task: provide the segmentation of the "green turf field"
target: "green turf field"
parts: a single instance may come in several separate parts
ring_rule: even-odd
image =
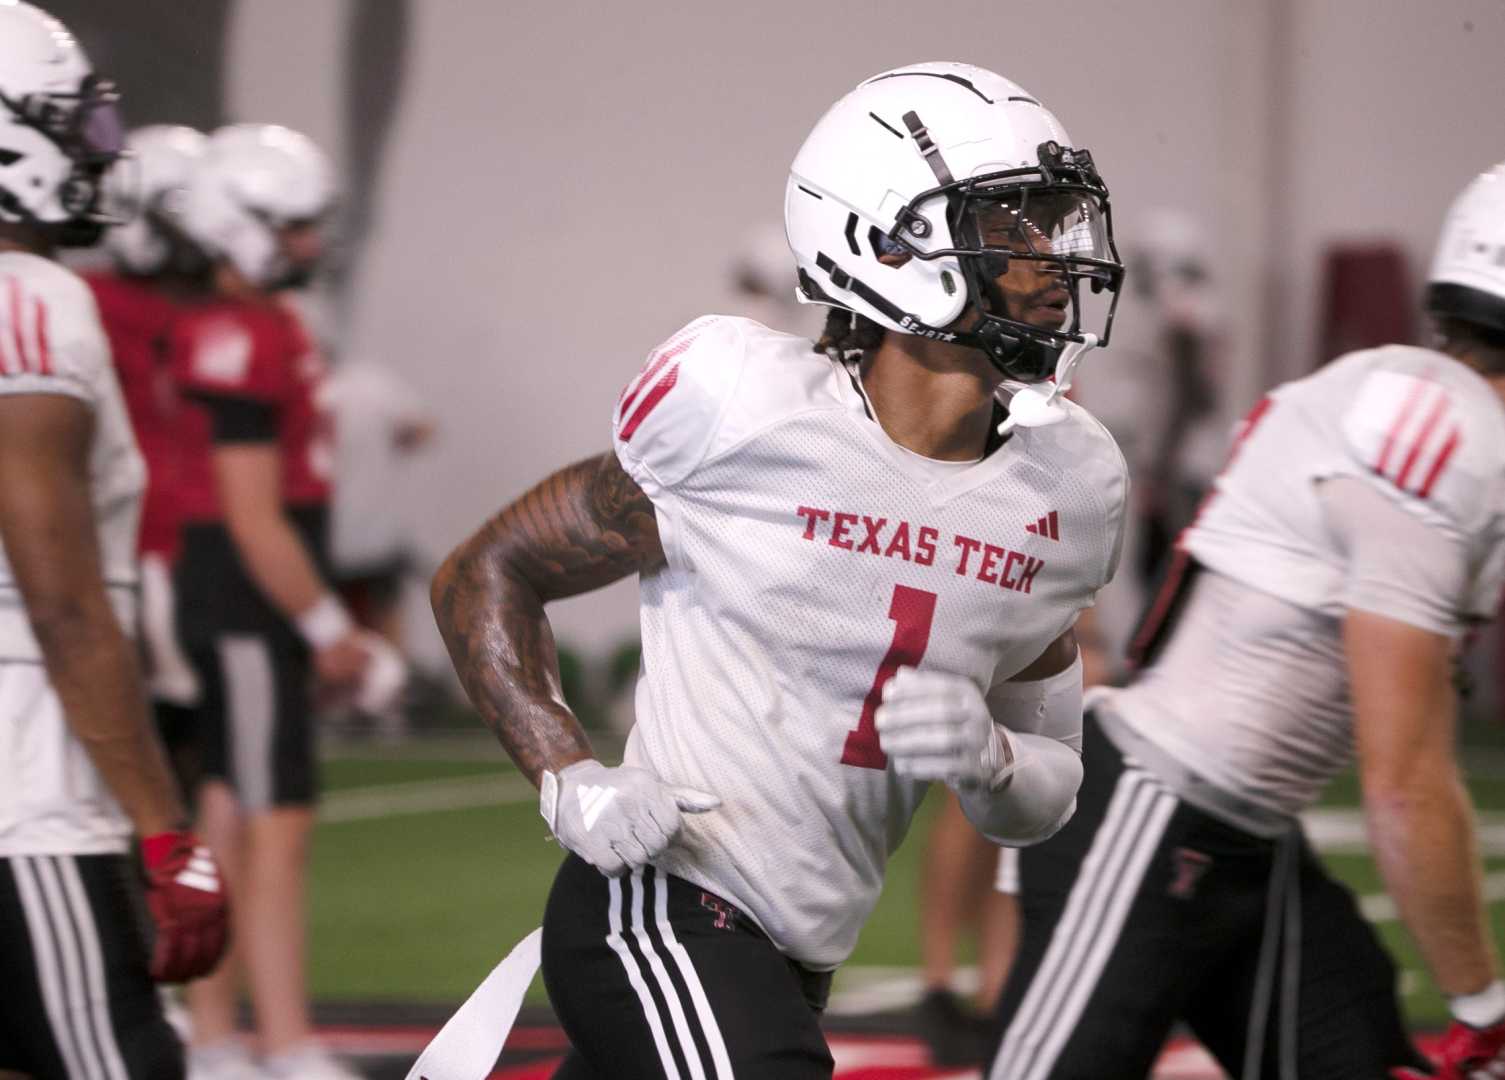
[[[311,886],[311,979],[315,996],[331,1000],[454,1003],[467,995],[507,949],[538,923],[560,851],[547,837],[530,790],[497,750],[479,740],[394,750],[344,751],[326,761],[326,819],[318,829]],[[926,803],[907,842],[891,863],[886,890],[848,966],[909,966],[917,963],[915,904],[920,848],[934,806]],[[1381,929],[1403,969],[1408,1012],[1419,1027],[1443,1023],[1444,1007],[1422,973],[1416,953],[1396,922],[1381,922]],[[1365,855],[1337,855],[1328,862],[1361,896],[1381,893],[1376,869]],[[1470,783],[1482,811],[1505,811],[1505,778],[1493,772]],[[1334,785],[1326,801],[1336,807],[1357,805],[1356,786],[1349,777]],[[1490,908],[1497,940],[1505,940],[1505,902]],[[1505,858],[1489,858],[1485,874],[1505,872]]]

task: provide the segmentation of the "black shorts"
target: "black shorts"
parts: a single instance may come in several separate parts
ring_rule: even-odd
[[[1233,1077],[1376,1080],[1396,1065],[1422,1065],[1409,1040],[1396,997],[1396,969],[1346,888],[1330,877],[1298,831],[1276,841],[1249,834],[1184,802],[1154,775],[1124,758],[1089,711],[1084,727],[1085,778],[1074,819],[1048,842],[1021,850],[1021,946],[999,1004],[1002,1039],[987,1080],[1136,1080],[1147,1076],[1173,1024],[1183,1021]]]
[[[168,756],[168,761],[179,789],[186,803],[191,806],[202,777],[203,743],[202,731],[203,717],[199,705],[186,706],[154,698],[152,705],[156,729]]]
[[[573,1047],[555,1080],[699,1080],[824,1080],[832,1076],[834,1063],[817,1021],[829,991],[830,974],[810,971],[784,957],[744,913],[720,897],[650,867],[619,879],[609,879],[573,854],[563,862],[550,893],[543,926],[542,970],[550,1001]]]
[[[203,696],[199,710],[200,765],[203,778],[228,782],[245,808],[252,812],[278,806],[305,806],[315,802],[317,783],[310,654],[305,644],[290,630],[270,633],[221,632],[209,644],[193,643],[188,655],[201,681]]]
[[[0,999],[0,1072],[17,1072],[39,1080],[178,1080],[184,1076],[183,1052],[177,1036],[162,1014],[161,1001],[149,976],[146,932],[138,881],[131,858],[121,855],[0,857],[0,969],[6,976]]]

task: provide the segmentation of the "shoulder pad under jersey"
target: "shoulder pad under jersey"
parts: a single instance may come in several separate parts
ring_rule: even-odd
[[[705,457],[723,415],[736,392],[746,353],[745,319],[707,315],[685,326],[653,351],[619,397],[613,416],[613,443],[623,467],[650,496],[655,490],[671,487],[686,478]]]
[[[98,393],[101,378],[110,368],[110,353],[91,291],[77,275],[50,260],[28,255],[0,260],[0,393],[63,393],[92,402]]]
[[[1104,425],[1087,409],[1067,398],[1059,398],[1057,404],[1068,412],[1065,421],[1041,427],[1015,429],[1015,437],[1021,439],[1030,458],[1045,467],[1072,477],[1097,498],[1105,513],[1104,536],[1110,541],[1105,553],[1104,574],[1099,587],[1111,580],[1116,573],[1121,554],[1128,514],[1129,478],[1128,468],[1120,447]]]
[[[1392,348],[1376,351],[1368,371],[1363,374],[1340,419],[1342,438],[1355,474],[1366,477],[1380,489],[1402,501],[1412,512],[1468,539],[1498,510],[1496,502],[1505,492],[1505,409],[1484,379],[1451,358],[1422,349]]]

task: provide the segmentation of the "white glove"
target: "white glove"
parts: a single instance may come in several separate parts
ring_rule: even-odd
[[[368,655],[368,661],[354,690],[353,703],[361,712],[378,717],[397,707],[408,678],[407,664],[401,653],[385,639],[375,634],[363,631],[360,635],[360,644]]]
[[[981,690],[966,676],[901,667],[884,687],[875,719],[880,745],[897,774],[916,780],[941,781],[954,788],[998,790],[1006,784],[1015,769],[1015,755],[1003,728],[994,723]]]
[[[681,813],[703,813],[721,806],[720,798],[694,789],[669,786],[646,770],[629,766],[607,767],[592,758],[562,768],[558,773],[544,772],[540,787],[540,811],[560,844],[612,878],[651,863],[673,840],[681,828]]]

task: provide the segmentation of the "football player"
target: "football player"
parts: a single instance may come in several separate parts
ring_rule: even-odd
[[[1505,1076],[1505,993],[1484,915],[1472,808],[1455,755],[1454,660],[1465,629],[1496,610],[1505,567],[1505,166],[1477,178],[1456,201],[1443,227],[1425,298],[1437,333],[1434,348],[1392,346],[1350,354],[1264,397],[1241,425],[1232,457],[1178,548],[1171,588],[1155,603],[1135,645],[1149,665],[1128,689],[1090,694],[1085,737],[1091,769],[1075,821],[1049,844],[1020,853],[1027,935],[1000,1007],[1006,1029],[991,1080],[1146,1076],[1173,1021],[1184,1020],[1234,1077]],[[1356,755],[1373,852],[1387,887],[1453,1014],[1435,1074],[1420,1067],[1397,1005],[1395,967],[1348,893],[1315,858],[1296,817]]]
[[[181,482],[180,443],[174,431],[180,409],[169,366],[167,346],[180,305],[201,290],[205,263],[197,251],[184,240],[175,221],[190,172],[203,152],[205,136],[192,128],[176,125],[154,125],[132,131],[125,140],[135,165],[134,216],[107,232],[103,242],[114,268],[84,274],[96,300],[134,433],[147,467],[147,486],[143,503],[139,545],[141,568],[141,620],[147,683],[158,725],[185,795],[193,791],[195,715],[199,684],[177,639],[170,572],[178,547],[177,488]]]
[[[145,475],[93,300],[83,281],[51,259],[59,246],[98,240],[104,178],[123,148],[113,88],[98,77],[66,28],[35,6],[0,3],[0,771],[0,967],[7,981],[0,1003],[0,1074],[50,1080],[77,1077],[181,1078],[183,1051],[162,1013],[152,980],[181,981],[212,968],[227,939],[227,910],[215,860],[194,839],[148,714],[129,633],[136,620],[136,530]],[[155,939],[145,938],[137,916],[142,874],[130,852],[133,833],[139,839]]]
[[[654,350],[615,407],[612,451],[561,470],[511,504],[450,556],[432,585],[437,619],[469,695],[523,772],[540,786],[542,815],[568,853],[547,902],[542,945],[545,986],[574,1048],[560,1077],[830,1077],[834,1065],[818,1024],[834,968],[846,958],[879,894],[886,862],[931,781],[954,788],[971,823],[1000,844],[1034,844],[1070,818],[1082,773],[1079,740],[1082,681],[1071,625],[1116,569],[1126,490],[1125,464],[1108,434],[1080,408],[1034,387],[1104,336],[1122,274],[1110,237],[1107,192],[1092,161],[1037,99],[1004,77],[965,64],[928,63],[887,72],[859,85],[817,123],[794,161],[786,191],[785,222],[805,296],[834,309],[818,344],[735,317],[698,318]],[[545,603],[639,573],[643,661],[625,764],[601,763],[563,700]]]
[[[316,403],[323,362],[282,291],[309,279],[323,252],[322,227],[335,195],[331,166],[322,151],[303,134],[273,125],[243,124],[212,132],[185,188],[177,224],[210,264],[211,295],[186,307],[173,323],[170,363],[185,406],[180,424],[182,549],[174,573],[179,631],[204,692],[200,710],[204,738],[198,806],[202,831],[223,862],[243,927],[235,954],[213,976],[188,988],[193,1030],[189,1072],[206,1078],[256,1075],[248,1051],[236,1038],[237,982],[243,965],[254,1007],[264,1073],[315,1080],[353,1075],[312,1040],[304,976],[303,896],[316,789],[311,685],[315,680],[327,691],[348,691],[360,681],[369,657],[361,633],[329,587],[326,544],[330,447]]]

